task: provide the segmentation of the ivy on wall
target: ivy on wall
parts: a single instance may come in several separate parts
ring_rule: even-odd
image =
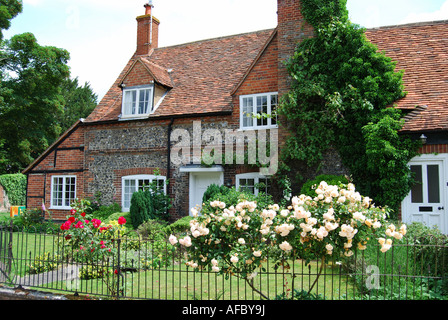
[[[360,193],[371,196],[377,205],[386,206],[397,209],[403,199],[408,193],[413,182],[408,166],[408,161],[417,154],[418,143],[399,133],[403,123],[400,110],[392,107],[394,102],[405,96],[402,72],[395,72],[396,64],[366,38],[364,29],[350,22],[345,0],[302,0],[302,12],[306,21],[314,27],[315,36],[300,43],[287,64],[288,70],[293,80],[290,92],[284,96],[278,112],[287,118],[285,125],[291,133],[282,150],[283,169],[292,170],[295,165],[312,167],[318,165],[329,148],[336,148],[344,164],[350,171],[353,181]]]
[[[22,174],[8,174],[4,175],[0,175],[0,185],[4,188],[9,200],[10,204],[14,206],[21,205],[25,205],[26,201],[26,176]]]

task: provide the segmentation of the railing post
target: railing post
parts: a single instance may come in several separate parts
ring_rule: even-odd
[[[117,282],[116,298],[119,299],[120,291],[120,277],[121,273],[120,266],[120,253],[121,239],[119,234],[118,233],[117,246]]]

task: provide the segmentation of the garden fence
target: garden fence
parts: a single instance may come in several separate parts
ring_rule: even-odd
[[[51,291],[75,295],[88,295],[92,297],[120,299],[207,300],[257,300],[262,298],[259,291],[271,299],[382,300],[419,300],[448,298],[448,246],[435,244],[423,245],[414,242],[395,244],[390,251],[383,253],[377,248],[358,252],[343,264],[334,258],[326,262],[319,277],[320,261],[313,261],[307,265],[303,260],[288,261],[279,266],[268,259],[254,278],[254,286],[259,292],[255,291],[238,273],[218,274],[205,270],[199,271],[185,265],[186,253],[173,247],[167,242],[154,242],[138,238],[127,238],[117,239],[113,242],[116,250],[112,258],[94,263],[85,260],[75,251],[68,252],[62,245],[63,239],[61,234],[44,232],[34,229],[23,230],[12,225],[0,226],[0,283],[7,286],[28,288],[47,292]]]

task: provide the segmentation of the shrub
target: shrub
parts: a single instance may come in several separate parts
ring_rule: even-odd
[[[109,218],[112,214],[119,212],[121,212],[121,207],[118,203],[114,203],[108,206],[99,206],[96,210],[92,212],[93,217],[94,217],[101,220],[105,220]]]
[[[147,189],[138,191],[133,194],[131,200],[131,205],[130,210],[132,219],[132,223],[135,229],[144,222],[150,219],[163,220],[167,221],[169,217],[168,211],[171,207],[171,201],[170,196],[165,194],[163,190],[158,186],[156,178],[149,185]]]
[[[192,216],[186,216],[184,217],[165,227],[164,226],[164,231],[167,235],[174,234],[182,234],[187,232],[190,228],[190,221],[194,219]]]
[[[221,186],[215,185],[217,184],[213,184],[209,186],[204,193],[202,200],[202,203],[206,203],[207,201],[211,199],[217,194],[224,194],[228,193],[229,190],[230,189],[223,185]]]
[[[114,272],[108,267],[104,266],[99,266],[85,265],[80,269],[79,274],[79,278],[82,280],[100,279],[110,275]]]
[[[52,256],[51,253],[47,252],[42,255],[38,256],[35,257],[33,262],[29,266],[29,273],[32,274],[37,274],[54,270],[58,267],[58,262],[57,264],[58,259],[57,256]]]
[[[172,245],[180,245],[186,248],[188,256],[186,264],[191,267],[200,269],[207,268],[225,274],[234,274],[244,279],[253,290],[267,298],[261,291],[254,287],[254,278],[258,275],[257,268],[265,271],[261,264],[269,257],[279,265],[285,265],[290,258],[304,260],[307,266],[313,258],[320,258],[322,262],[318,274],[309,291],[311,292],[323,270],[323,266],[328,258],[343,259],[354,255],[354,250],[366,250],[369,239],[375,239],[381,246],[381,252],[387,252],[392,246],[394,239],[398,241],[406,234],[406,225],[398,227],[385,221],[388,210],[372,206],[370,198],[361,196],[353,184],[338,186],[321,182],[315,192],[317,197],[302,195],[293,197],[289,206],[284,209],[277,204],[267,204],[266,195],[258,196],[231,191],[224,196],[216,195],[219,199],[203,206],[200,216],[191,222],[190,234],[180,239],[171,234],[169,240]],[[251,200],[255,197],[261,203]]]
[[[234,206],[243,201],[252,201],[256,202],[258,207],[266,207],[269,205],[275,204],[274,203],[272,196],[261,192],[257,195],[255,195],[247,191],[240,191],[234,187],[230,188],[225,188],[228,190],[224,193],[215,193],[208,201],[204,203],[202,210],[204,212],[208,212],[213,211],[211,204],[214,201],[218,200],[225,203],[227,207]],[[194,209],[192,209],[193,215],[196,213]]]
[[[0,176],[0,183],[4,188],[9,200],[10,204],[14,206],[21,205],[25,205],[26,201],[25,196],[26,198],[26,176],[22,174],[7,174]]]
[[[134,228],[138,228],[141,224],[155,216],[154,211],[154,207],[151,202],[151,196],[148,190],[145,191],[141,190],[136,192],[132,195],[131,201],[130,212],[132,219],[132,223]]]
[[[141,224],[137,229],[137,233],[143,237],[144,239],[148,239],[152,241],[166,238],[166,234],[164,229],[168,224],[169,223],[163,221],[155,220],[150,219]]]
[[[308,196],[315,197],[316,195],[315,189],[319,186],[319,184],[323,181],[330,185],[334,185],[347,184],[348,182],[347,178],[343,176],[331,175],[319,175],[313,179],[308,181],[304,183],[301,190],[301,194],[304,194]]]

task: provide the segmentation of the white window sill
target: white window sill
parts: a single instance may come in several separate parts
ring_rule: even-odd
[[[73,208],[71,207],[59,207],[51,206],[51,207],[47,209],[52,210],[70,210]]]
[[[278,126],[266,126],[262,127],[253,127],[241,128],[240,126],[240,128],[236,130],[238,131],[250,131],[261,130],[265,130],[278,129]]]
[[[134,120],[146,119],[151,115],[149,114],[143,114],[145,115],[140,115],[124,116],[122,115],[119,120],[121,121]]]

